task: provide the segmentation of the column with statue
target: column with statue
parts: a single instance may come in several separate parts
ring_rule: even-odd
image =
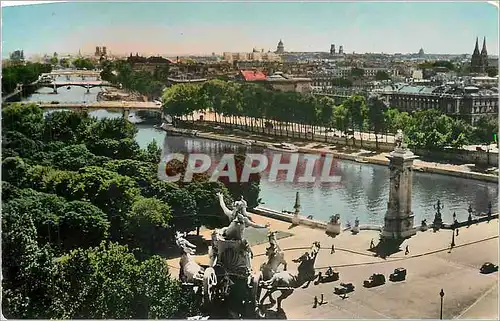
[[[411,208],[412,190],[412,178],[413,172],[412,168],[413,162],[418,156],[414,155],[406,146],[404,142],[404,136],[402,131],[398,130],[395,138],[396,144],[395,149],[387,157],[389,160],[390,177],[389,198],[387,210],[384,220],[384,226],[381,235],[381,240],[385,241],[394,240],[402,240],[410,237],[416,234],[416,230],[414,227],[414,216]]]

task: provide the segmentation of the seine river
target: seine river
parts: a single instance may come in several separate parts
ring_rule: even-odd
[[[389,169],[384,166],[358,163],[336,159],[333,172],[340,177],[340,182],[332,184],[288,182],[278,179],[272,183],[264,172],[261,182],[261,195],[263,206],[279,211],[283,210],[292,211],[296,192],[300,191],[301,209],[303,216],[312,215],[315,219],[326,220],[333,214],[340,214],[342,222],[350,221],[352,223],[357,216],[362,224],[383,224],[383,218],[387,207],[388,195]],[[488,201],[492,202],[493,208],[497,209],[498,197],[498,188],[497,184],[442,175],[414,172],[413,183],[412,207],[415,215],[415,224],[419,225],[421,220],[425,218],[431,223],[434,216],[433,206],[439,198],[444,206],[442,213],[444,222],[451,222],[453,211],[459,220],[467,220],[467,209],[470,203],[476,212],[487,212]],[[154,139],[163,147],[164,153],[173,152],[201,152],[209,154],[216,160],[225,152],[242,146],[235,144],[196,138],[178,137],[167,136],[165,132],[140,124],[140,119],[131,114],[130,120],[136,122],[139,130],[136,139],[140,146],[144,147]],[[34,101],[94,102],[101,88],[93,88],[88,95],[85,88],[73,87],[69,90],[60,87],[57,94],[52,94],[51,88],[42,88],[26,100]],[[121,117],[121,114],[99,110],[91,113],[97,117]],[[60,81],[66,80],[65,76]]]

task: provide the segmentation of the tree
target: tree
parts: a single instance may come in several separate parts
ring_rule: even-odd
[[[68,170],[72,171],[76,171],[84,167],[97,165],[97,160],[95,155],[90,152],[84,144],[80,144],[78,145],[70,145],[65,147],[59,151],[55,152],[52,158],[54,167],[60,169]]]
[[[390,132],[395,133],[399,130],[407,131],[411,124],[412,118],[407,112],[401,112],[395,108],[388,108],[384,113],[386,127]]]
[[[54,141],[61,141],[71,143],[80,143],[85,141],[91,133],[89,131],[89,127],[94,125],[97,127],[96,123],[100,123],[91,118],[88,113],[84,112],[56,111],[46,115],[44,123],[43,138],[47,142]],[[106,120],[104,124],[108,124]]]
[[[28,167],[23,160],[19,157],[6,157],[2,162],[2,179],[18,187],[23,185],[26,179]]]
[[[42,109],[33,104],[29,104],[25,105],[21,104],[13,104],[6,106],[2,106],[2,131],[16,131],[21,133],[34,140],[42,137],[44,125],[44,118]]]
[[[56,66],[59,62],[59,58],[58,60],[57,56],[53,56],[55,57],[50,58],[50,63],[54,66]]]
[[[375,80],[379,81],[390,80],[390,76],[389,75],[386,71],[380,70],[378,71],[377,71],[375,76]]]
[[[186,232],[192,231],[200,227],[203,220],[198,215],[198,208],[195,196],[183,188],[181,189],[175,189],[160,197],[165,202],[171,206],[173,215],[172,224],[177,231]]]
[[[18,216],[5,216],[3,211],[2,221],[2,315],[9,319],[48,319],[58,315],[53,311],[58,309],[59,288],[55,285],[58,280],[57,275],[57,270],[53,263],[53,257],[48,247],[39,247],[37,240],[37,233],[31,215],[27,213],[23,213]]]
[[[219,228],[229,223],[220,206],[219,201],[216,195],[220,192],[227,197],[225,199],[231,199],[227,190],[222,183],[218,182],[206,182],[208,181],[198,182],[195,181],[187,185],[185,189],[194,196],[196,203],[197,210],[200,221],[198,227],[202,225],[208,228]]]
[[[489,66],[486,71],[487,71],[488,76],[490,77],[494,77],[498,75],[498,68],[495,66]]]
[[[58,225],[62,247],[65,251],[72,250],[76,248],[86,248],[99,245],[100,242],[108,237],[110,224],[105,213],[100,209],[90,203],[81,201],[73,201],[66,203],[64,208],[64,212],[60,214]]]
[[[483,116],[476,122],[472,134],[472,139],[475,143],[484,144],[490,144],[494,140],[493,135],[496,134],[498,135],[498,121],[497,117],[493,116]]]
[[[223,183],[228,190],[230,196],[234,199],[239,199],[242,195],[247,202],[249,209],[252,209],[256,207],[260,204],[261,200],[259,197],[260,189],[260,183],[261,175],[258,173],[250,174],[248,182],[242,182],[241,177],[243,169],[245,165],[245,160],[246,156],[243,154],[235,154],[235,166],[236,170],[237,182],[230,182],[228,177],[224,176],[219,178],[219,181]]]
[[[343,104],[347,110],[350,116],[350,121],[351,119],[353,130],[355,127],[355,123],[357,126],[359,131],[363,133],[363,124],[366,118],[367,110],[364,96],[355,95],[348,98]],[[363,143],[363,135],[360,134],[361,147],[363,146],[362,141]]]
[[[353,67],[355,68],[352,68],[350,73],[351,75],[351,77],[358,78],[360,78],[364,76],[364,69],[360,68]]]
[[[107,244],[103,242],[99,247],[83,250],[77,250],[62,258],[58,262],[62,269],[61,282],[66,285],[66,290],[61,299],[63,306],[67,308],[65,312],[65,318],[72,319],[98,319],[109,318],[114,319],[177,318],[200,313],[195,302],[188,302],[194,297],[181,289],[179,282],[171,279],[167,263],[164,259],[154,256],[141,263],[135,259],[134,255],[128,252],[126,247],[111,243]]]
[[[73,66],[77,69],[80,70],[82,69],[91,70],[95,69],[95,65],[94,64],[90,59],[84,58],[78,57],[80,58],[76,58],[73,62]]]
[[[385,102],[381,100],[378,96],[373,96],[368,99],[368,110],[367,114],[371,129],[374,131],[376,140],[376,147],[378,150],[378,134],[384,131],[385,127],[385,119],[384,115],[387,109],[387,106]]]
[[[164,244],[166,240],[167,231],[172,216],[170,206],[155,198],[149,198],[139,197],[133,204],[127,216],[126,223],[126,228],[129,245],[133,248],[139,248],[142,254],[150,254],[154,253],[158,250],[160,245]]]
[[[59,65],[63,68],[68,68],[70,67],[70,63],[69,59],[65,58],[63,58],[59,60]]]

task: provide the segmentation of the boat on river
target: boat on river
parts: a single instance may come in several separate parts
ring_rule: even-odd
[[[277,143],[273,144],[270,144],[266,147],[271,150],[278,151],[294,153],[298,152],[298,147],[292,144],[288,143]]]

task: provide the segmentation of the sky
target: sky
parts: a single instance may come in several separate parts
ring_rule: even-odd
[[[218,2],[200,1],[196,2],[64,2],[23,6],[2,6],[2,58],[17,49],[23,49],[26,56],[49,53],[93,53],[96,46],[106,46],[111,54],[128,54],[132,52],[147,55],[158,54],[171,56],[185,54],[206,54],[227,52],[247,52],[255,48],[274,51],[279,40],[283,41],[286,51],[329,51],[330,44],[343,45],[345,53],[362,53],[367,52],[402,53],[417,52],[422,47],[426,53],[472,53],[476,37],[486,37],[488,54],[498,55],[498,9],[485,1],[463,2],[275,2],[264,1]]]

